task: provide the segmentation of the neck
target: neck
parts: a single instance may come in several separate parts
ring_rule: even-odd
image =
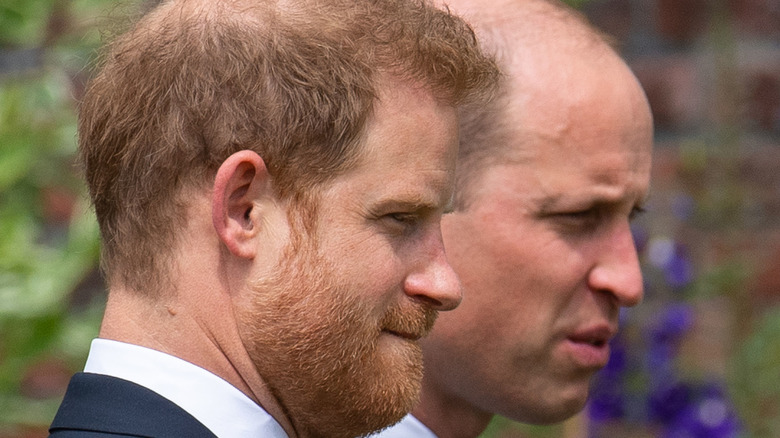
[[[424,378],[423,387],[420,402],[417,407],[413,410],[412,414],[436,434],[438,438],[476,438],[486,429],[494,414],[482,411],[460,397],[431,388],[432,384],[429,380]]]
[[[252,399],[277,420],[290,438],[296,438],[297,434],[285,412],[257,371],[241,342],[235,324],[229,323],[228,313],[232,314],[225,304],[212,299],[201,300],[195,309],[184,300],[175,298],[157,300],[144,297],[133,291],[111,289],[99,335],[101,338],[119,341],[154,349],[180,358],[209,371],[225,380]],[[201,312],[210,313],[208,318],[203,318]]]

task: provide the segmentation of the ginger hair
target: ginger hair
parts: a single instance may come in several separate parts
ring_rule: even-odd
[[[103,238],[102,265],[109,281],[137,291],[158,287],[164,282],[177,231],[186,225],[187,189],[208,190],[220,163],[242,148],[256,151],[265,161],[277,196],[293,205],[306,203],[318,187],[355,164],[360,148],[360,139],[384,78],[393,77],[427,88],[436,98],[452,105],[487,98],[494,88],[498,72],[493,60],[482,53],[471,28],[460,19],[421,0],[174,0],[161,3],[108,45],[97,75],[91,80],[80,106],[79,125],[80,158]]]

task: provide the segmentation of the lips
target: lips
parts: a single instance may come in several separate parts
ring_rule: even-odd
[[[570,355],[575,364],[581,367],[588,368],[602,368],[608,362],[610,354],[609,340],[614,336],[617,330],[606,324],[598,325],[578,330],[567,337],[565,344]]]
[[[608,343],[610,339],[614,336],[615,330],[605,325],[600,325],[592,328],[579,330],[568,337],[569,340],[573,342],[588,344],[595,346],[602,346]]]
[[[435,310],[425,307],[416,305],[409,308],[402,310],[398,308],[393,308],[388,311],[380,326],[382,332],[407,340],[416,341],[425,336],[432,330],[437,314]]]
[[[418,333],[398,331],[396,330],[384,329],[383,332],[394,336],[400,337],[400,338],[412,341],[416,341],[423,337],[426,333]]]

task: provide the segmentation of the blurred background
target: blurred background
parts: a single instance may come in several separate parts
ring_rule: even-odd
[[[568,0],[613,38],[644,86],[653,110],[656,126],[653,185],[647,211],[633,227],[645,274],[646,301],[622,315],[622,332],[614,341],[612,360],[595,381],[592,398],[584,413],[559,426],[531,427],[496,418],[482,438],[589,438],[632,437],[700,438],[780,436],[780,0]],[[81,0],[0,0],[0,438],[44,437],[71,375],[82,368],[90,341],[97,333],[106,292],[98,271],[99,237],[74,160],[76,145],[76,108],[106,29],[119,27],[117,19],[141,10],[143,1]]]

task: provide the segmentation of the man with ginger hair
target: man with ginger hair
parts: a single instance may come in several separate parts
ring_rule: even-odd
[[[110,290],[99,338],[93,342],[84,372],[74,376],[50,429],[51,437],[143,436],[148,437],[353,437],[374,431],[401,419],[417,401],[422,373],[420,338],[429,333],[438,312],[458,306],[461,286],[444,256],[439,220],[451,201],[457,146],[457,106],[489,97],[499,74],[492,60],[479,50],[473,32],[462,20],[420,0],[296,0],[281,2],[258,0],[169,0],[160,4],[111,45],[80,106],[79,151],[103,240],[102,263]]]
[[[591,377],[609,360],[609,340],[617,332],[620,307],[636,305],[642,298],[642,280],[629,222],[641,208],[648,191],[652,144],[652,118],[645,96],[633,73],[598,32],[567,6],[542,0],[499,0],[488,4],[477,0],[446,0],[449,7],[473,25],[486,48],[494,51],[504,74],[496,99],[486,107],[471,108],[463,113],[454,212],[443,217],[442,228],[448,259],[463,283],[464,301],[457,309],[441,316],[430,336],[423,340],[425,374],[420,404],[400,424],[378,435],[382,438],[476,438],[496,414],[521,422],[541,424],[557,423],[579,412],[586,403]]]

